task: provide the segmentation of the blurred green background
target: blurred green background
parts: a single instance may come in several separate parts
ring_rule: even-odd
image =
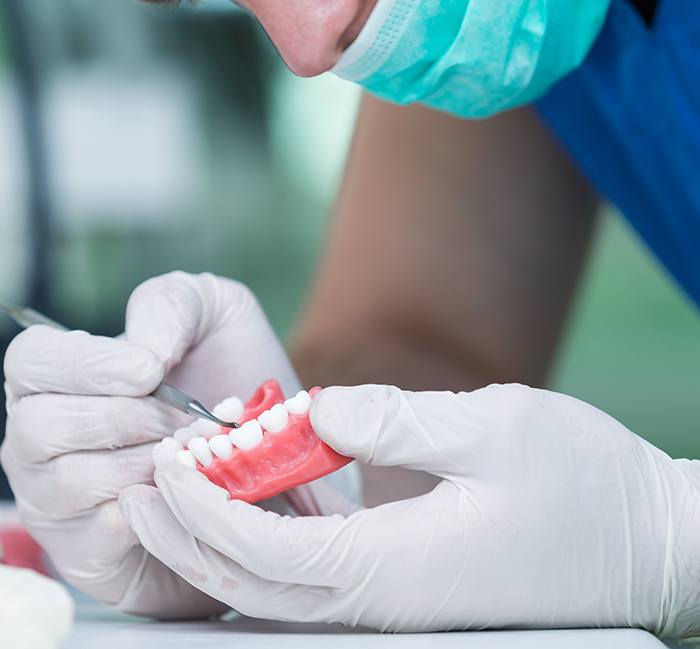
[[[553,378],[553,386],[557,389],[585,400],[613,415],[634,431],[675,457],[700,458],[700,431],[697,424],[700,416],[700,377],[700,320],[696,306],[689,301],[621,218],[611,210],[606,210],[584,281],[579,293]]]
[[[38,234],[29,224],[27,198],[29,188],[13,42],[4,13],[0,20],[0,294],[19,301],[29,300],[71,326],[108,334],[119,333],[129,292],[143,279],[171,270],[209,271],[243,280],[257,293],[281,336],[289,332],[314,268],[350,138],[358,97],[357,90],[329,76],[311,80],[296,79],[283,68],[265,37],[249,17],[221,2],[207,1],[198,9],[153,9],[128,0],[21,0],[36,70],[47,151],[51,210],[41,276],[32,278],[32,247]],[[606,212],[553,377],[553,387],[596,404],[674,456],[700,457],[699,414],[700,320],[697,312],[619,218]],[[5,345],[17,330],[8,322],[0,322],[0,335]]]

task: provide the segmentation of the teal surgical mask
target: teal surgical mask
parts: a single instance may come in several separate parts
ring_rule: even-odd
[[[358,83],[379,97],[401,104],[417,102],[466,118],[483,117],[533,101],[543,95],[551,86],[581,63],[592,46],[604,22],[611,0],[379,0],[358,38],[344,53],[333,70],[338,76]]]

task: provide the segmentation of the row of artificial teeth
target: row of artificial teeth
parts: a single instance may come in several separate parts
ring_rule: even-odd
[[[182,444],[186,444],[192,438],[196,436],[195,433],[207,439],[211,438],[220,434],[221,430],[221,426],[211,420],[201,419],[197,419],[185,427],[177,430],[174,434],[175,439]],[[241,418],[244,412],[244,404],[238,397],[232,397],[223,401],[212,409],[212,414],[220,420],[231,423],[236,422]]]
[[[226,460],[233,455],[234,447],[244,451],[251,450],[262,441],[264,432],[275,434],[284,430],[288,426],[289,415],[304,415],[310,408],[311,398],[308,392],[302,390],[294,397],[263,412],[257,419],[246,422],[236,429],[232,429],[228,434],[220,434],[221,428],[217,425],[204,420],[198,420],[185,429],[177,430],[173,438],[166,438],[168,446],[175,450],[177,459],[181,463],[196,469],[197,461],[206,467],[211,465],[215,457]],[[222,420],[235,421],[243,414],[243,405],[237,416],[233,416],[239,400],[232,397],[213,409],[213,413]],[[193,428],[205,435],[185,440]],[[181,444],[186,441],[187,451]],[[212,435],[214,426],[216,434]]]

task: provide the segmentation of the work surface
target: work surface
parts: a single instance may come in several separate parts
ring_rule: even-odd
[[[204,648],[261,649],[265,648],[306,649],[326,648],[341,649],[384,649],[399,647],[409,649],[453,649],[458,647],[468,649],[664,649],[664,645],[648,633],[633,630],[525,631],[396,635],[382,635],[371,632],[318,625],[293,625],[252,620],[242,618],[226,622],[186,623],[152,623],[137,620],[92,607],[87,610],[79,608],[78,620],[73,632],[62,647],[66,649],[93,649],[98,646],[107,649],[179,649]]]
[[[337,626],[276,623],[240,618],[222,622],[174,623],[155,623],[113,612],[73,589],[72,594],[76,602],[76,622],[70,635],[61,645],[62,649],[191,649],[259,649],[283,647],[287,649],[392,649],[396,648],[417,649],[611,649],[665,649],[665,645],[648,633],[635,630],[567,630],[480,632],[400,635],[380,634],[368,631],[347,629]],[[0,520],[14,520],[14,511],[10,506],[0,503]]]

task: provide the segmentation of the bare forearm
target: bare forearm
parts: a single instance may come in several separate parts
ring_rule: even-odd
[[[294,364],[305,385],[354,385],[366,383],[380,383],[396,385],[404,389],[415,390],[471,390],[486,383],[497,380],[496,371],[467,365],[456,361],[443,351],[429,349],[418,341],[390,332],[379,333],[366,330],[357,333],[355,337],[339,334],[335,337],[330,331],[322,337],[305,336],[302,331],[291,351]]]
[[[367,97],[364,102],[325,255],[294,340],[294,353],[301,371],[321,383],[385,380],[411,388],[469,388],[489,381],[544,383],[586,252],[596,209],[594,195],[531,111],[522,111],[480,123],[469,123],[419,107],[398,108]]]
[[[472,390],[492,382],[519,382],[543,386],[585,255],[594,220],[595,197],[531,111],[521,111],[480,123],[468,123],[420,107],[398,108],[368,98],[364,103],[325,256],[292,344],[292,357],[303,381],[309,385],[388,383],[408,389]],[[415,495],[435,484],[420,475],[379,475],[372,471],[365,475],[370,503]]]
[[[396,385],[405,389],[420,390],[471,390],[497,380],[496,375],[484,369],[468,368],[442,353],[424,349],[409,339],[402,339],[391,333],[373,333],[366,330],[358,333],[354,339],[329,332],[321,339],[305,339],[302,331],[291,351],[293,362],[305,386],[354,385],[372,383]],[[363,467],[363,489],[365,504],[371,506],[425,494],[438,483],[434,476],[419,472],[411,472],[396,468],[383,468]]]

